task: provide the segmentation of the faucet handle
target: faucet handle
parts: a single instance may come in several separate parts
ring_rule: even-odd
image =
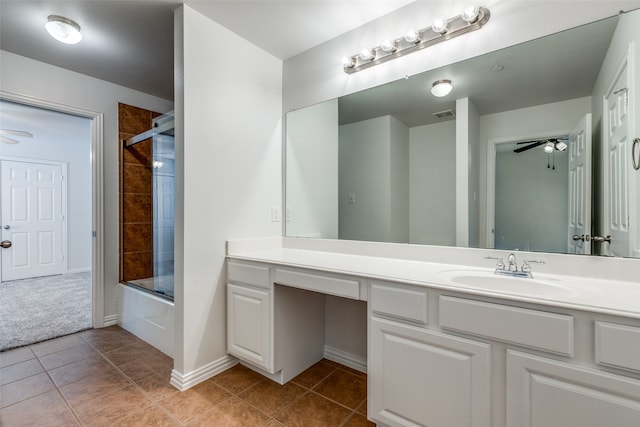
[[[521,271],[526,272],[531,272],[531,268],[530,263],[543,264],[545,264],[545,261],[541,260],[525,259],[524,258],[523,263],[521,269]]]
[[[499,257],[485,256],[484,259],[488,259],[497,260],[496,266],[496,270],[504,270],[505,266],[504,261],[502,257]]]

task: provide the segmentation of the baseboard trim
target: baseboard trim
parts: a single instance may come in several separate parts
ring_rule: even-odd
[[[103,323],[103,327],[106,327],[116,325],[118,320],[118,315],[116,314],[112,315],[109,315],[104,317]]]
[[[327,345],[324,345],[324,357],[329,360],[336,362],[364,373],[367,373],[367,362],[366,358],[350,353],[344,351]]]
[[[71,269],[67,269],[66,273],[68,274],[81,273],[87,272],[91,272],[91,267],[88,267],[84,268],[79,268]]]
[[[205,380],[238,364],[238,360],[230,355],[226,355],[204,366],[186,374],[182,374],[174,369],[171,374],[170,384],[177,388],[179,391],[184,391],[197,384]]]

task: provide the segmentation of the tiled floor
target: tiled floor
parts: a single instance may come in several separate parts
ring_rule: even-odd
[[[282,387],[240,365],[234,367],[181,393],[169,384],[172,362],[170,358],[119,327],[114,327],[91,330],[22,348],[0,353],[0,425],[8,427],[19,426],[177,426],[263,426],[267,427],[288,426],[374,426],[366,418],[366,375],[328,360],[321,361]]]

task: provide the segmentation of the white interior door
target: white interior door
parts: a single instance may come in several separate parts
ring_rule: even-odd
[[[626,60],[605,100],[604,125],[604,162],[603,166],[605,183],[604,188],[604,235],[611,235],[611,241],[608,245],[608,255],[627,257],[631,255],[630,227],[629,180],[630,147],[629,130],[629,92],[628,69]],[[607,253],[606,246],[602,253]]]
[[[2,240],[11,242],[11,247],[0,249],[2,270],[0,276],[1,281],[5,281],[64,273],[62,182],[63,178],[62,165],[44,164],[18,161],[0,160],[0,187],[2,206],[1,210]]]
[[[591,154],[592,150],[591,125],[591,114],[587,113],[570,134],[568,147],[569,153],[569,205],[568,209],[569,217],[568,252],[578,254],[591,254],[591,248],[590,234],[591,230]]]

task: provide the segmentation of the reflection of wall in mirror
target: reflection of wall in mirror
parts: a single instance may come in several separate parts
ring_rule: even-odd
[[[533,149],[517,153],[510,150],[496,153],[495,170],[495,249],[553,252],[567,253],[568,216],[568,151],[556,151],[551,155],[546,155],[542,145]],[[548,167],[548,162],[554,166]]]
[[[409,167],[409,129],[390,115],[340,126],[339,139],[339,239],[364,240],[407,243],[409,239]]]
[[[286,236],[333,238],[338,238],[338,131],[337,100],[332,100],[314,106],[290,112],[287,116],[286,155],[286,211],[284,216],[286,223]]]

